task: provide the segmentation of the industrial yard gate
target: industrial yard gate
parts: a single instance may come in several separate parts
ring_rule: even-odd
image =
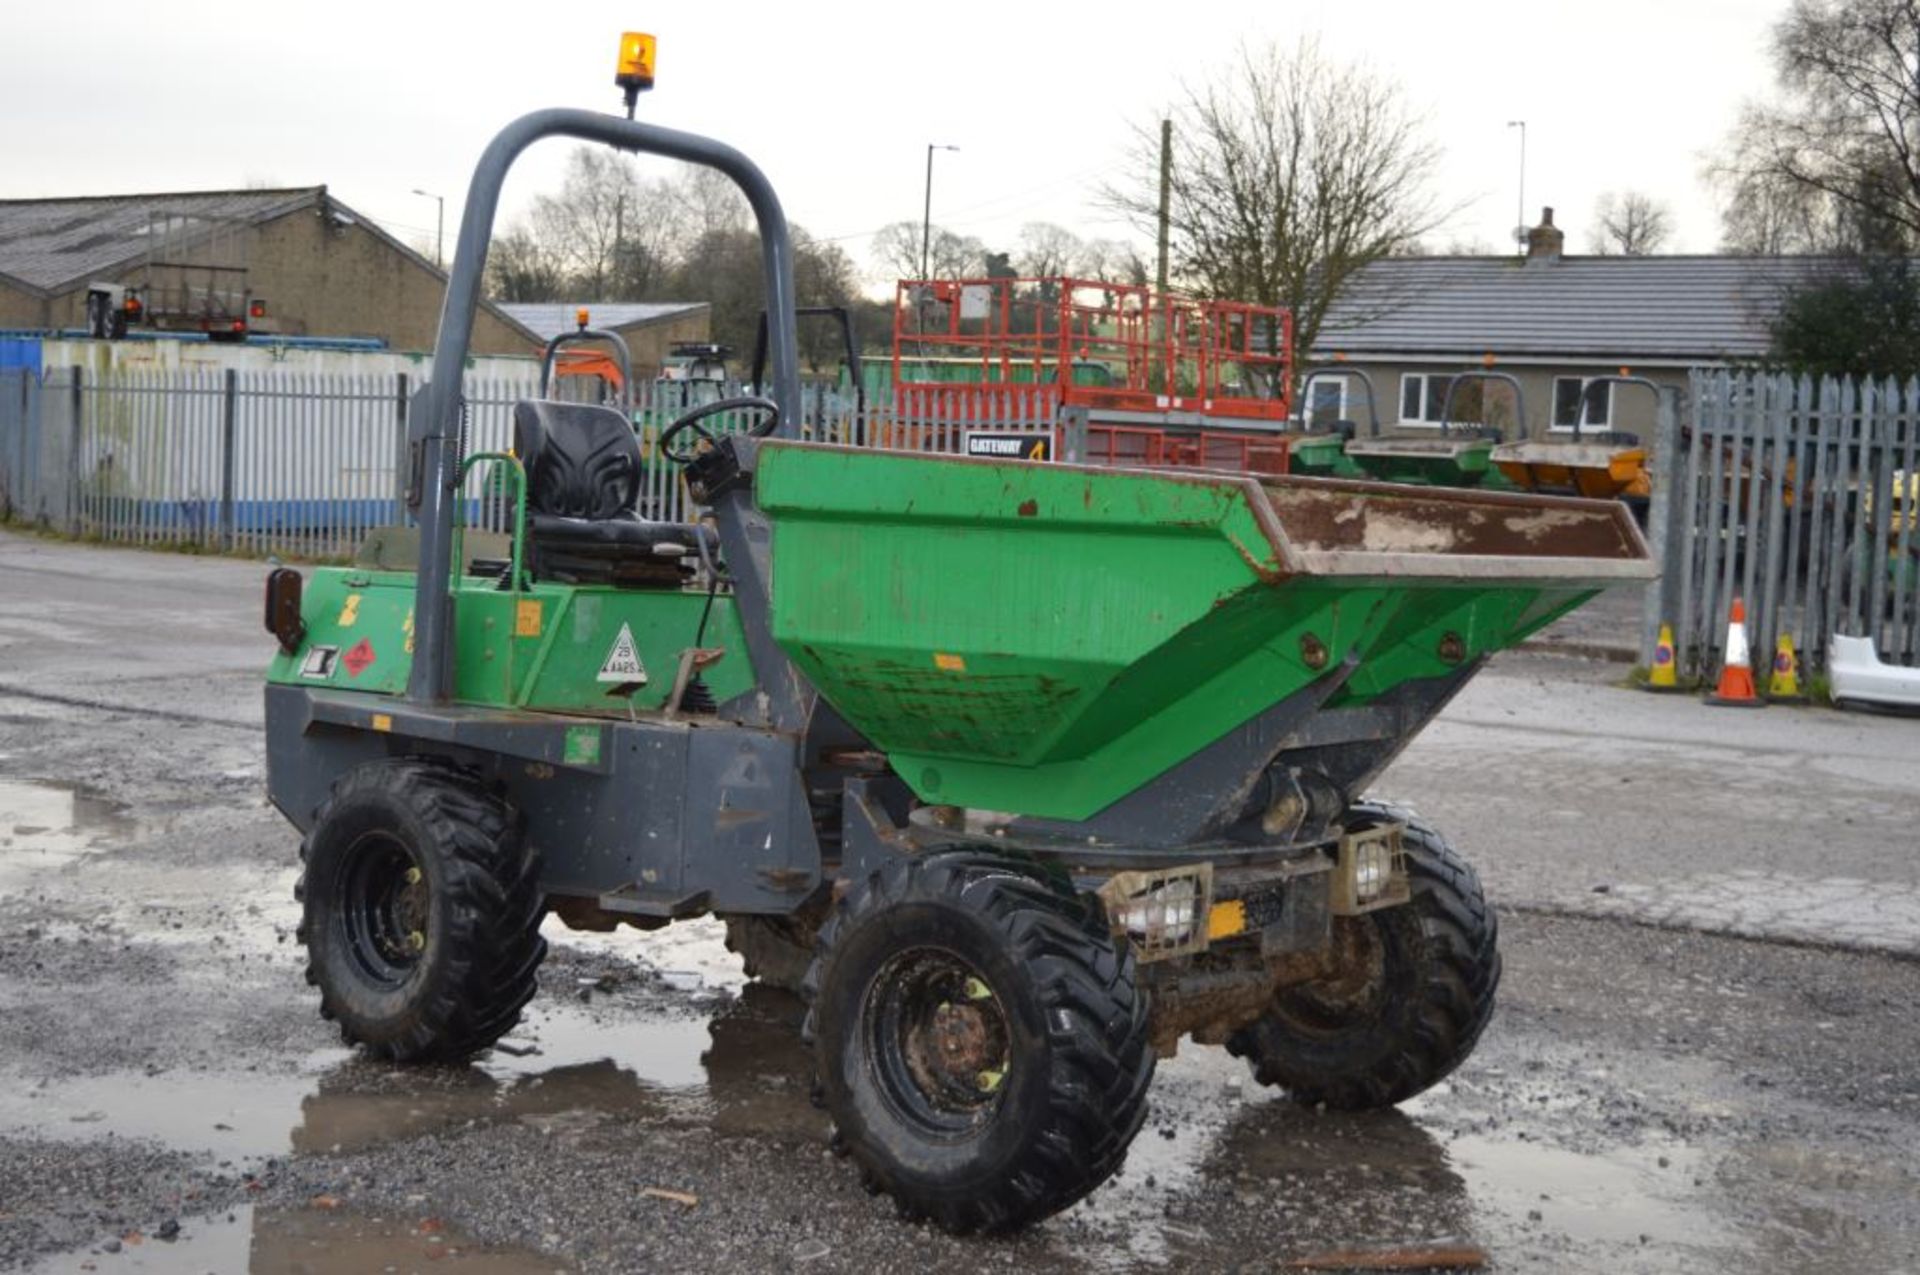
[[[1790,636],[1805,668],[1823,669],[1831,635],[1870,636],[1885,662],[1914,666],[1920,647],[1916,577],[1920,577],[1920,467],[1920,380],[1854,380],[1737,372],[1700,372],[1691,378],[1686,425],[1656,459],[1659,477],[1650,530],[1665,571],[1650,597],[1647,624],[1672,623],[1680,673],[1711,677],[1723,655],[1732,600],[1743,599],[1757,662],[1770,657],[1780,635]]]

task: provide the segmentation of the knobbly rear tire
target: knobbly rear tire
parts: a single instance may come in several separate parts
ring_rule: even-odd
[[[823,890],[821,898],[786,916],[730,915],[724,917],[727,949],[741,956],[744,975],[765,985],[798,994],[814,958],[816,936],[831,907],[830,892]]]
[[[1484,896],[1477,874],[1432,825],[1404,808],[1365,802],[1350,811],[1349,826],[1360,827],[1391,820],[1405,823],[1404,844],[1412,895],[1409,904],[1333,921],[1336,926],[1358,927],[1343,936],[1349,950],[1378,955],[1378,980],[1356,999],[1328,997],[1330,981],[1277,989],[1271,1009],[1228,1040],[1229,1052],[1248,1059],[1258,1083],[1281,1088],[1295,1101],[1340,1110],[1366,1110],[1394,1105],[1433,1086],[1469,1057],[1492,1014],[1501,971],[1496,914]]]
[[[1114,942],[1098,901],[1047,881],[1024,866],[988,853],[960,850],[889,863],[846,896],[823,930],[803,991],[809,1007],[805,1034],[814,1051],[821,1100],[835,1122],[834,1145],[857,1163],[870,1190],[890,1193],[904,1217],[930,1219],[952,1233],[1013,1231],[1069,1206],[1117,1172],[1144,1118],[1155,1059],[1148,1041],[1148,1014],[1130,950]],[[977,1053],[939,1033],[958,1019]]]
[[[375,1057],[400,1062],[456,1062],[488,1047],[514,1027],[536,987],[536,971],[547,950],[538,928],[544,911],[538,857],[524,842],[519,814],[473,775],[435,759],[407,758],[366,763],[337,780],[300,849],[304,871],[294,893],[304,906],[298,936],[308,949],[307,982],[320,988],[322,1017],[338,1022],[343,1039]]]

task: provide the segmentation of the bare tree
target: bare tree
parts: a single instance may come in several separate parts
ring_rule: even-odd
[[[494,239],[489,249],[486,267],[486,290],[491,299],[506,302],[537,302],[563,299],[565,288],[565,270],[555,257],[524,224],[513,227]]]
[[[1836,246],[1838,239],[1831,202],[1811,189],[1797,185],[1775,173],[1744,171],[1730,165],[1714,165],[1707,170],[1710,182],[1721,190],[1723,203],[1721,249],[1729,254],[1770,255],[1823,251]]]
[[[538,195],[533,201],[530,216],[532,232],[547,250],[559,259],[566,273],[585,284],[591,299],[604,299],[613,276],[625,222],[639,202],[640,184],[631,159],[602,148],[579,146],[569,154],[561,191],[556,195]]]
[[[528,216],[498,235],[489,249],[488,294],[507,301],[591,301],[664,300],[709,302],[714,339],[743,351],[751,345],[764,299],[760,242],[744,202],[728,181],[691,166],[671,179],[644,180],[624,158],[583,147],[570,156],[560,193],[535,196]],[[855,295],[851,262],[837,245],[814,241],[798,225],[792,227],[796,291],[800,305],[846,305]],[[837,356],[838,343],[821,328],[808,334],[805,355],[818,366]]]
[[[701,165],[688,166],[673,188],[679,221],[690,237],[750,229],[750,209],[733,180],[717,170]]]
[[[1920,238],[1920,40],[1920,6],[1909,0],[1795,0],[1773,32],[1772,53],[1779,89],[1776,100],[1746,106],[1721,159],[1708,170],[1730,199],[1722,224],[1727,248],[1738,251],[1835,250],[1909,251]]]
[[[1623,193],[1607,192],[1596,200],[1593,213],[1594,223],[1588,237],[1590,253],[1602,256],[1617,255],[1632,256],[1647,255],[1657,252],[1670,237],[1672,222],[1670,211],[1666,205],[1641,192],[1629,190]]]
[[[1440,155],[1393,85],[1359,68],[1330,62],[1310,38],[1290,48],[1242,49],[1237,63],[1217,80],[1187,91],[1171,110],[1174,139],[1170,226],[1170,266],[1184,284],[1204,294],[1291,308],[1297,350],[1311,349],[1330,304],[1366,265],[1401,250],[1441,221],[1428,191]],[[1159,129],[1138,126],[1127,180],[1106,190],[1105,199],[1145,234],[1154,234],[1158,209]]]
[[[976,238],[960,236],[935,224],[931,229],[927,271],[936,279],[975,277],[985,273],[987,254],[983,244]],[[902,221],[888,225],[875,235],[872,245],[873,256],[883,269],[897,279],[915,279],[922,276],[922,222]]]
[[[1020,235],[1020,248],[1012,263],[1020,274],[1033,279],[1065,276],[1073,272],[1086,247],[1077,236],[1057,224],[1046,222],[1029,222],[1023,226]]]
[[[1152,268],[1134,245],[1111,239],[1099,238],[1085,241],[1073,268],[1078,277],[1099,282],[1127,283],[1143,287],[1152,277]]]

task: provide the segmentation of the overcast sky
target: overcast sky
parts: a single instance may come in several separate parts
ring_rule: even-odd
[[[0,53],[0,198],[326,183],[337,197],[410,241],[431,245],[435,204],[412,189],[444,193],[450,243],[471,165],[490,134],[517,113],[554,104],[619,109],[611,74],[619,30],[633,26],[659,35],[658,87],[640,103],[644,118],[729,140],[766,168],[796,223],[843,244],[864,269],[874,229],[920,215],[928,141],[961,146],[935,158],[934,222],[1011,249],[1024,222],[1053,220],[1084,236],[1130,237],[1098,206],[1097,191],[1125,152],[1131,123],[1152,123],[1183,82],[1202,83],[1240,44],[1318,34],[1325,52],[1397,82],[1444,152],[1435,195],[1460,211],[1436,239],[1506,246],[1515,217],[1520,145],[1508,120],[1527,120],[1527,217],[1551,203],[1572,251],[1584,251],[1595,199],[1607,190],[1642,189],[1674,209],[1673,251],[1713,251],[1719,213],[1699,167],[1724,137],[1742,101],[1771,89],[1765,41],[1786,0],[1534,0],[1134,3],[665,3],[283,4],[8,4]],[[527,155],[508,185],[507,213],[556,184],[567,142],[547,142]]]

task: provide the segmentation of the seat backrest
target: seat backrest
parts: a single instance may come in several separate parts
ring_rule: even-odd
[[[634,429],[620,412],[604,406],[546,400],[521,400],[514,405],[514,448],[527,473],[529,513],[600,521],[632,516],[641,477],[641,453]]]

